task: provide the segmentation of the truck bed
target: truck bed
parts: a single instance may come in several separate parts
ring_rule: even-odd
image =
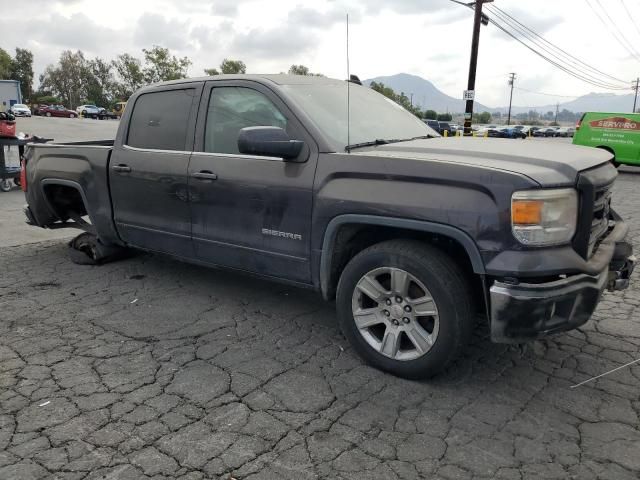
[[[51,228],[78,227],[77,223],[69,220],[84,216],[99,232],[105,232],[105,240],[117,241],[117,237],[113,224],[108,182],[108,168],[114,140],[98,140],[94,141],[57,144],[29,144],[25,153],[27,189],[26,195],[31,221],[40,227]],[[90,211],[86,211],[85,205],[89,206]]]

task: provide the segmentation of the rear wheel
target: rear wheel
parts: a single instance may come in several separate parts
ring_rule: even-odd
[[[51,117],[51,113],[50,112],[46,112],[45,115],[45,116],[50,117]]]
[[[441,251],[417,241],[395,240],[378,244],[364,250],[351,260],[345,268],[338,284],[337,299],[338,316],[343,333],[363,359],[376,367],[405,378],[426,378],[439,373],[458,355],[469,339],[473,326],[473,298],[468,281],[458,265],[447,255]]]
[[[132,251],[123,247],[115,246],[107,246],[101,243],[99,239],[92,233],[85,232],[79,235],[70,241],[68,245],[68,250],[69,256],[72,262],[80,265],[99,265],[128,257],[132,255]]]
[[[71,114],[70,113],[69,118],[74,118],[77,116],[75,114]]]
[[[8,192],[10,191],[12,187],[10,182],[8,179],[4,179],[0,181],[0,191],[4,192]]]

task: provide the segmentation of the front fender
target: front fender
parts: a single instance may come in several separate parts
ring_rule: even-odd
[[[447,225],[432,222],[371,215],[351,214],[345,214],[333,218],[329,223],[325,231],[320,259],[319,274],[321,292],[326,300],[329,295],[329,284],[332,265],[332,257],[337,233],[341,226],[349,224],[375,225],[436,234],[450,238],[458,242],[465,250],[470,260],[474,272],[478,274],[485,274],[484,264],[476,243],[467,233],[457,228]]]

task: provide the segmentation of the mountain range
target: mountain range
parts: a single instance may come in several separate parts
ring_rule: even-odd
[[[404,73],[388,76],[382,76],[364,80],[363,84],[369,86],[373,81],[380,82],[394,90],[398,94],[403,92],[408,96],[413,95],[413,103],[420,106],[423,109],[432,109],[438,112],[446,112],[457,113],[464,112],[465,108],[465,103],[462,99],[462,92],[460,92],[460,98],[457,99],[446,94],[441,91],[431,82],[421,77]],[[476,101],[474,105],[474,111],[492,111],[494,110],[481,104]]]
[[[370,85],[372,81],[380,82],[391,88],[398,93],[403,92],[408,96],[413,95],[413,103],[424,109],[432,109],[440,112],[463,113],[465,108],[465,103],[461,98],[457,99],[442,92],[431,82],[421,77],[404,73],[400,73],[389,76],[381,76],[365,80],[364,85]],[[634,94],[619,95],[607,93],[590,93],[559,104],[559,110],[566,109],[573,112],[598,111],[621,112],[630,112],[633,106]],[[555,111],[556,103],[542,106],[528,106],[512,105],[512,114],[527,112],[533,110],[543,113],[550,111]],[[508,110],[508,106],[496,107],[489,107],[475,100],[474,107],[474,112],[488,111],[493,113],[499,111],[504,113]]]

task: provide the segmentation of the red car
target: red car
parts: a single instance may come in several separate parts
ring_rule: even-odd
[[[51,106],[41,106],[38,110],[38,114],[42,116],[53,117],[64,117],[73,118],[77,117],[77,113],[75,111],[67,109],[61,105],[53,105]]]

